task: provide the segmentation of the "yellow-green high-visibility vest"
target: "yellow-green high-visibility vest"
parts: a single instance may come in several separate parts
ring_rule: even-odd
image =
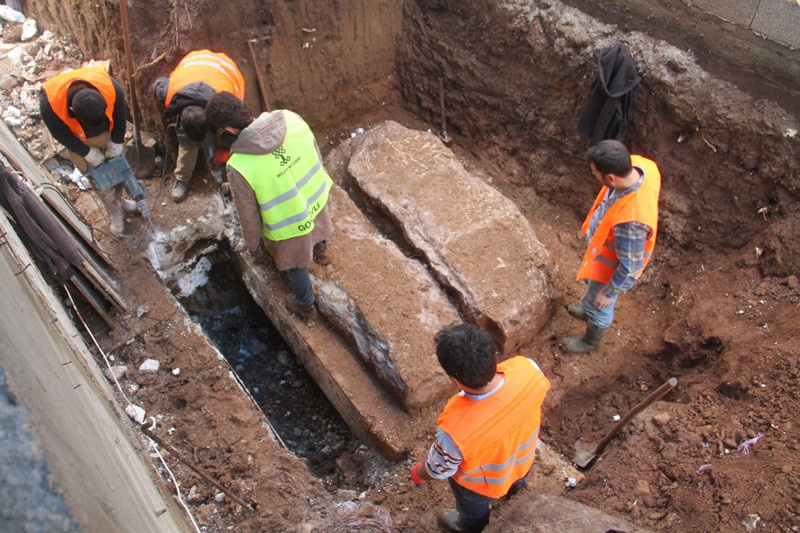
[[[255,155],[233,152],[226,164],[240,173],[255,192],[262,219],[261,234],[269,240],[279,241],[307,234],[313,230],[315,218],[326,204],[333,182],[323,166],[318,154],[313,134],[301,117],[293,112],[284,110],[283,114],[286,125],[286,137],[282,145],[270,153]]]

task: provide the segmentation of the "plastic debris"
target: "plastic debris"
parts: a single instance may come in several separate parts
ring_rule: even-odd
[[[23,121],[20,110],[16,107],[12,106],[7,106],[5,110],[2,115],[3,120],[5,121],[8,126],[13,127],[20,126]]]
[[[566,481],[565,482],[565,487],[569,488],[573,488],[577,486],[577,482],[576,478],[572,477],[567,477]]]
[[[750,455],[750,446],[758,442],[764,435],[759,432],[756,436],[743,442],[739,445],[737,449],[737,453],[740,453],[744,455]]]
[[[700,474],[711,467],[713,465],[709,464],[703,464],[696,470],[696,474]]]
[[[88,177],[82,173],[81,173],[79,169],[75,168],[73,170],[67,177],[70,181],[74,183],[78,186],[80,190],[87,190],[91,188],[91,183]]]
[[[612,416],[612,421],[616,422],[620,420],[620,415],[616,414]]]
[[[760,520],[760,516],[756,514],[749,514],[743,519],[741,523],[746,529],[748,533],[752,533],[756,528],[757,524]]]

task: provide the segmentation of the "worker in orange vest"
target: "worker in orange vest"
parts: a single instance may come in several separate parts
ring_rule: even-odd
[[[576,278],[587,281],[587,288],[581,301],[568,304],[567,310],[570,315],[587,323],[584,336],[565,337],[561,339],[562,348],[570,352],[582,352],[598,349],[604,335],[611,325],[618,296],[632,287],[650,260],[656,240],[658,221],[658,202],[661,184],[660,170],[653,161],[638,155],[631,155],[623,144],[615,140],[604,140],[589,149],[586,155],[593,174],[603,186],[600,191],[582,226],[588,245]]]
[[[85,174],[90,166],[95,167],[109,159],[122,155],[126,123],[127,110],[122,86],[100,66],[69,70],[57,75],[43,83],[40,95],[40,113],[45,125],[53,137],[67,148],[69,158],[79,171]],[[117,237],[123,234],[125,223],[124,213],[137,213],[135,202],[123,197],[123,183],[98,192],[111,216],[110,232]]]
[[[490,335],[475,325],[464,323],[443,328],[435,337],[437,360],[460,392],[450,398],[439,417],[436,438],[425,461],[418,462],[411,468],[411,480],[418,486],[431,479],[447,479],[456,500],[456,509],[443,510],[438,516],[439,525],[449,531],[481,531],[489,522],[490,504],[498,498],[514,494],[527,486],[525,479],[533,463],[539,434],[542,404],[551,384],[534,361],[518,355],[498,364],[496,347]]]
[[[240,99],[244,99],[245,83],[237,64],[226,54],[203,49],[191,52],[184,57],[168,77],[162,77],[155,80],[153,88],[157,102],[165,109],[163,117],[166,122],[176,118],[176,130],[178,142],[178,151],[175,172],[175,182],[172,189],[172,197],[175,202],[181,202],[186,198],[198,155],[202,147],[208,166],[217,181],[221,181],[222,169],[225,161],[213,161],[216,148],[214,136],[209,134],[206,119],[205,107],[215,94],[224,91],[230,92]]]

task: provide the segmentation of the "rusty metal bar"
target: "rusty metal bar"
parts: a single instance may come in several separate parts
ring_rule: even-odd
[[[250,512],[254,510],[253,505],[246,503],[214,479],[199,467],[192,464],[171,446],[167,444],[159,437],[152,432],[145,424],[139,427],[143,433],[165,449],[179,461],[214,486],[222,491],[236,503]]]

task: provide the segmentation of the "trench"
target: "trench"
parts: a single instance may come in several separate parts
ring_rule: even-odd
[[[501,190],[516,192],[515,202],[531,217],[545,209],[578,217],[583,210],[577,198],[590,198],[589,181],[543,178],[584,175],[584,161],[576,161],[585,144],[571,132],[574,109],[581,106],[595,64],[586,58],[595,54],[567,34],[563,56],[528,54],[523,36],[536,27],[482,33],[482,29],[505,22],[501,12],[468,2],[446,9],[439,2],[421,3],[400,44],[392,93],[376,96],[375,102],[405,100],[404,113],[435,124],[438,113],[438,89],[425,87],[425,80],[446,75],[448,88],[448,125],[458,144],[473,154],[490,174],[507,176],[496,183]],[[788,172],[772,172],[782,160],[779,153],[791,151],[789,141],[770,131],[762,142],[742,133],[746,130],[737,118],[713,115],[720,112],[714,105],[689,106],[683,96],[699,90],[685,80],[664,85],[654,66],[669,62],[645,54],[649,49],[638,44],[651,75],[637,103],[637,121],[631,135],[632,144],[662,161],[671,184],[665,191],[663,242],[651,270],[678,279],[705,255],[727,253],[765,228],[768,217],[738,217],[739,213],[755,213],[765,203],[775,213],[797,205],[782,183],[792,183]],[[363,486],[367,476],[356,478],[343,474],[343,470],[355,471],[365,449],[355,438],[250,295],[231,265],[229,251],[221,250],[207,257],[211,264],[208,282],[180,303],[219,350],[291,452],[307,462],[313,474],[342,486]],[[705,380],[716,381],[724,372],[722,353],[727,348],[716,336],[699,335],[680,345],[638,347],[632,340],[612,347],[612,352],[633,351],[647,359],[618,377],[619,362],[594,370],[588,359],[553,356],[546,335],[568,332],[562,314],[554,318],[530,353],[539,356],[562,389],[561,406],[551,407],[543,427],[546,441],[569,455],[578,432],[602,433],[611,417],[640,400],[647,388],[677,374],[685,391],[677,391],[665,401],[688,404],[694,397],[687,384],[700,388]],[[323,112],[304,93],[291,100],[291,85],[281,86],[282,67],[275,63],[275,92],[322,127],[314,131],[321,136],[358,118],[359,109],[328,105]],[[575,225],[556,227],[548,248],[563,245],[559,255],[564,264],[572,264],[569,239]],[[715,168],[724,166],[729,176],[744,178],[719,180],[719,186],[699,189],[690,178],[698,174],[717,175]],[[370,219],[410,257],[415,257],[389,222],[372,215]],[[740,383],[724,383],[715,389],[725,397],[742,398],[747,392]],[[697,131],[701,122],[715,145],[733,147],[719,152],[702,133],[687,139],[673,132]],[[727,187],[743,181],[748,194],[742,206]],[[667,258],[674,253],[689,266],[682,272],[667,267]],[[733,152],[759,153],[758,164],[729,157]],[[516,56],[532,58],[523,62],[500,55],[507,48],[523,51]],[[604,379],[588,387],[583,377],[604,373]],[[548,207],[529,205],[533,194],[541,195]],[[678,254],[682,242],[694,242],[694,249]],[[532,49],[551,50],[547,43],[528,43]],[[653,330],[660,326],[659,317],[648,318]],[[562,369],[577,367],[575,380]],[[474,57],[467,62],[463,50],[472,50]],[[732,224],[741,231],[719,230]],[[548,12],[537,15],[547,23]],[[493,68],[501,63],[516,68]],[[575,405],[586,415],[574,414]],[[597,29],[585,33],[597,38]]]
[[[329,480],[337,474],[336,461],[344,451],[358,446],[358,441],[308,373],[298,361],[280,334],[251,296],[231,264],[229,251],[223,248],[201,257],[211,265],[207,273],[207,281],[189,295],[177,298],[189,317],[201,327],[208,340],[217,348],[289,451],[306,461],[312,474]]]

